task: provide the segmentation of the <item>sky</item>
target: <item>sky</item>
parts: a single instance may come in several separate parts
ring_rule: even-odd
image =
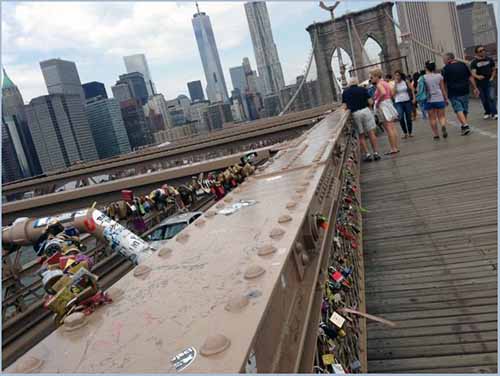
[[[51,58],[59,58],[76,62],[81,82],[100,81],[106,85],[108,96],[112,96],[111,87],[125,70],[123,56],[139,53],[146,55],[152,77],[158,91],[170,100],[181,94],[188,94],[186,82],[200,79],[205,89],[205,80],[191,21],[195,8],[195,2],[44,2],[31,2],[2,2],[2,49],[1,53],[2,65],[11,79],[20,89],[25,102],[37,96],[48,94],[38,62]],[[327,21],[330,14],[318,7],[318,1],[283,2],[267,2],[274,38],[287,84],[294,83],[296,77],[304,72],[311,46],[310,38],[305,28],[314,22]],[[211,20],[228,89],[232,88],[229,72],[230,67],[241,65],[243,57],[249,57],[253,69],[257,69],[243,2],[210,2],[200,1],[200,10],[207,13]],[[377,5],[378,1],[343,1],[335,11],[338,16],[350,11],[355,11]]]
[[[195,2],[36,2],[2,2],[2,64],[9,76],[20,89],[25,102],[37,96],[48,94],[38,62],[51,58],[60,58],[76,62],[81,82],[100,81],[106,85],[108,96],[112,96],[111,87],[125,70],[123,56],[139,53],[145,54],[158,92],[163,93],[168,100],[182,94],[188,94],[186,83],[193,80],[201,80],[205,89],[204,74],[191,22],[195,9]],[[329,13],[319,8],[317,1],[303,2],[267,2],[275,41],[287,84],[292,83],[304,70],[311,47],[311,41],[305,28],[314,22],[328,20]],[[200,10],[210,16],[228,89],[232,87],[228,68],[241,64],[243,57],[249,57],[252,67],[256,69],[255,59],[243,2],[206,2],[200,1]],[[337,9],[339,15],[348,10],[357,10],[376,5],[378,2],[343,2]]]

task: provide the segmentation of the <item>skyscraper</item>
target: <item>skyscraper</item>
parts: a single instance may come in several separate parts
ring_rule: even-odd
[[[162,126],[161,127],[163,130],[172,126],[172,122],[169,115],[167,103],[163,95],[164,94],[155,94],[154,96],[150,97],[147,104],[143,107],[146,117],[150,117],[150,116],[153,111],[155,115],[160,115],[161,119]]]
[[[121,101],[120,104],[122,116],[131,148],[133,149],[153,143],[153,136],[146,120],[141,102],[135,98],[132,99]]]
[[[22,145],[15,117],[2,117],[2,182],[5,183],[17,180],[31,176],[31,172],[29,167],[28,158]]]
[[[112,86],[113,97],[119,102],[120,102],[132,99],[132,94],[128,84],[123,82],[122,83],[118,83],[114,86]]]
[[[321,104],[320,99],[319,84],[317,80],[313,80],[305,83],[296,98],[296,99],[289,109],[289,112],[303,111],[312,108],[319,106]],[[297,76],[295,84],[288,85],[283,88],[280,93],[281,101],[283,103],[288,103],[295,93],[303,78],[303,76]]]
[[[263,98],[264,106],[264,117],[266,117],[277,116],[280,112],[282,110],[280,102],[280,96],[277,94],[269,94]]]
[[[211,131],[223,129],[223,123],[233,122],[231,107],[229,103],[218,102],[210,105],[207,110],[208,110],[208,122],[209,130]]]
[[[457,5],[460,26],[466,58],[471,59],[474,55],[474,50],[476,46],[483,45],[487,50],[488,55],[493,56],[497,55],[497,38],[498,34],[497,30],[493,4],[489,4],[484,1],[477,1],[464,4]]]
[[[228,93],[221,65],[216,43],[209,16],[200,11],[197,4],[197,13],[193,15],[192,23],[200,55],[202,62],[207,83],[207,93],[208,99],[212,102],[223,101],[228,103]]]
[[[246,77],[244,68],[241,64],[241,66],[238,66],[230,68],[230,73],[233,89],[238,89],[241,93],[245,93],[247,90],[248,86],[246,81]]]
[[[52,59],[40,62],[40,65],[47,88],[49,94],[76,94],[80,96],[83,104],[85,101],[85,96],[76,66],[74,62],[58,59]]]
[[[397,2],[397,8],[398,16],[401,28],[401,34],[410,34],[413,38],[430,47],[443,53],[448,52],[453,52],[457,58],[464,59],[462,38],[459,24],[458,15],[455,2],[446,2]],[[419,71],[424,69],[425,61],[430,60],[436,62],[439,69],[443,64],[440,54],[436,54],[432,52],[411,40],[410,39],[409,44],[410,57],[409,62],[411,72]]]
[[[44,172],[68,167],[77,162],[94,160],[98,159],[97,151],[80,95],[62,94],[51,94],[32,99],[26,108],[26,112],[29,126],[41,165]]]
[[[246,81],[247,89],[244,91],[248,91],[252,93],[256,93],[258,92],[264,95],[264,91],[259,90],[257,73],[253,70],[252,70],[249,59],[247,57],[243,57],[242,65],[244,69]],[[243,91],[242,94],[244,93]]]
[[[23,162],[26,156],[28,163],[28,169],[24,168],[22,172],[23,177],[27,177],[40,174],[42,172],[38,158],[27,122],[24,102],[21,93],[3,69],[2,96],[2,118],[5,123],[6,130],[10,132],[9,137],[15,145],[14,151],[18,154],[17,159]]]
[[[148,96],[152,96],[156,93],[156,89],[151,77],[150,71],[144,54],[134,54],[136,55],[125,56],[124,60],[127,72],[128,73],[138,72],[142,74],[144,78],[147,88]]]
[[[108,98],[106,90],[104,84],[100,82],[93,81],[93,82],[86,83],[82,85],[84,92],[86,100],[92,99],[97,97],[99,96],[103,98]]]
[[[126,129],[121,114],[121,109],[118,101],[114,98],[110,99],[95,97],[88,101],[85,108],[97,150],[100,159],[108,158],[114,156],[130,152],[131,150]]]
[[[198,101],[191,104],[189,116],[192,122],[194,122],[196,127],[197,133],[205,133],[209,131],[208,122],[208,109],[210,102],[206,100]]]
[[[198,80],[196,81],[192,81],[187,83],[189,93],[192,102],[197,101],[201,101],[205,100],[205,99],[201,83],[202,82]]]
[[[144,105],[147,103],[149,95],[148,96],[147,86],[142,73],[138,72],[134,72],[125,74],[119,76],[119,80],[117,81],[116,85],[122,84],[124,83],[128,85],[131,93],[132,97],[137,99]]]
[[[270,20],[265,2],[249,2],[245,4],[245,10],[247,18],[259,74],[263,78],[265,86],[265,93],[261,94],[279,93],[280,89],[284,87],[285,84],[282,70],[278,55],[277,49],[273,38]]]

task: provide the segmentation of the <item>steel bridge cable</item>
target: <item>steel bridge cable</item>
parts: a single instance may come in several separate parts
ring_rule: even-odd
[[[417,39],[413,37],[411,33],[408,33],[404,36],[408,36],[410,40],[414,42],[418,45],[432,52],[433,54],[441,56],[444,52],[433,48],[423,43]],[[383,9],[386,15],[391,21],[399,30],[401,33],[402,31],[401,26],[393,18],[387,11],[387,9]],[[467,61],[457,58],[455,60],[467,63]]]
[[[317,45],[317,41],[318,39],[317,35],[317,31],[316,31],[313,43],[313,45],[309,59],[305,73],[296,91],[290,100],[278,116],[283,116],[288,110],[295,100],[307,79],[308,75],[310,71],[311,65],[314,55],[314,51]]]
[[[350,17],[350,21],[352,25],[354,33],[359,43],[365,58],[366,58],[368,64],[372,64],[372,62],[367,52],[362,43],[362,41],[357,30],[354,20],[351,18]],[[354,50],[353,53],[354,55]]]

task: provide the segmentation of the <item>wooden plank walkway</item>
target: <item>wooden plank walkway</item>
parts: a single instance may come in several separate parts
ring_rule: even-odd
[[[401,140],[401,153],[394,158],[386,157],[381,161],[362,164],[361,185],[364,205],[369,211],[364,218],[364,246],[366,281],[367,312],[396,322],[398,327],[392,328],[373,322],[368,323],[368,373],[497,373],[497,146],[497,123],[492,120],[483,120],[478,101],[473,101],[471,123],[477,128],[471,136],[461,137],[453,113],[448,114],[451,125],[448,140],[433,141],[428,124],[422,120],[417,121],[415,139]],[[381,136],[383,150],[387,149],[386,136]]]

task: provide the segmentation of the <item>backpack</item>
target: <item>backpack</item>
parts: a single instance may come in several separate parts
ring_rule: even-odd
[[[420,102],[428,100],[427,99],[427,91],[425,83],[425,80],[423,76],[422,76],[418,79],[417,84],[417,91],[416,100]]]

